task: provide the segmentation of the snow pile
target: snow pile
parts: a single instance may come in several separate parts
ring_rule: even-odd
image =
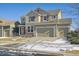
[[[52,43],[59,44],[71,44],[65,39],[61,38],[56,40]]]

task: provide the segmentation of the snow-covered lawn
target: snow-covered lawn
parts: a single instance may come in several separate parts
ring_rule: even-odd
[[[26,38],[19,38],[21,37],[17,38],[19,40],[11,41],[10,41],[9,45],[11,43],[22,42],[20,43],[18,43],[22,45],[20,45],[16,44],[18,45],[16,45],[18,49],[23,49],[24,50],[28,49],[31,50],[42,51],[55,52],[59,52],[67,50],[71,50],[69,51],[74,50],[79,50],[79,45],[73,45],[68,42],[65,38],[56,38],[44,37],[40,37]],[[21,44],[23,41],[25,43]],[[16,39],[15,37],[14,39]],[[3,40],[2,39],[2,41],[3,41]]]
[[[60,52],[66,50],[72,50],[73,49],[73,45],[70,44],[67,40],[60,38],[61,39],[57,39],[52,42],[50,41],[45,41],[47,40],[42,41],[38,40],[39,41],[29,44],[27,44],[27,43],[23,45],[18,47],[18,49],[25,49],[23,50],[27,49],[31,50],[29,49],[33,50],[31,49],[36,50],[42,51],[55,52]]]

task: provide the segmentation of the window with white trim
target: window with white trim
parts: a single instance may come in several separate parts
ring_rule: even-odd
[[[48,16],[44,16],[44,20],[47,21],[48,21]]]
[[[29,18],[29,22],[30,22],[33,21],[31,22],[35,21],[35,16],[30,16]]]
[[[30,26],[28,26],[28,32],[30,32]]]
[[[33,32],[33,26],[28,26],[28,32]]]

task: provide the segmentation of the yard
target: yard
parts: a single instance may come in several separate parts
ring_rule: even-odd
[[[66,54],[75,55],[75,56],[78,55],[79,57],[79,50],[74,50],[70,51],[65,51]]]
[[[0,38],[0,45],[12,44],[17,43],[21,43],[26,42],[26,40],[22,38],[17,37],[13,38],[14,37],[11,37],[7,38]]]
[[[41,41],[39,42],[44,41],[50,41],[51,42],[57,38],[45,37],[47,38],[43,37],[36,37],[38,38],[34,37],[30,38],[32,37],[28,38],[30,37],[25,38],[27,37],[10,37],[8,38],[0,38],[0,45],[10,44],[21,43],[33,43],[37,42]]]

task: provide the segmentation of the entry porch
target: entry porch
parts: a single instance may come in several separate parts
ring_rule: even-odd
[[[12,30],[11,26],[0,26],[0,37],[11,37],[12,35]]]

